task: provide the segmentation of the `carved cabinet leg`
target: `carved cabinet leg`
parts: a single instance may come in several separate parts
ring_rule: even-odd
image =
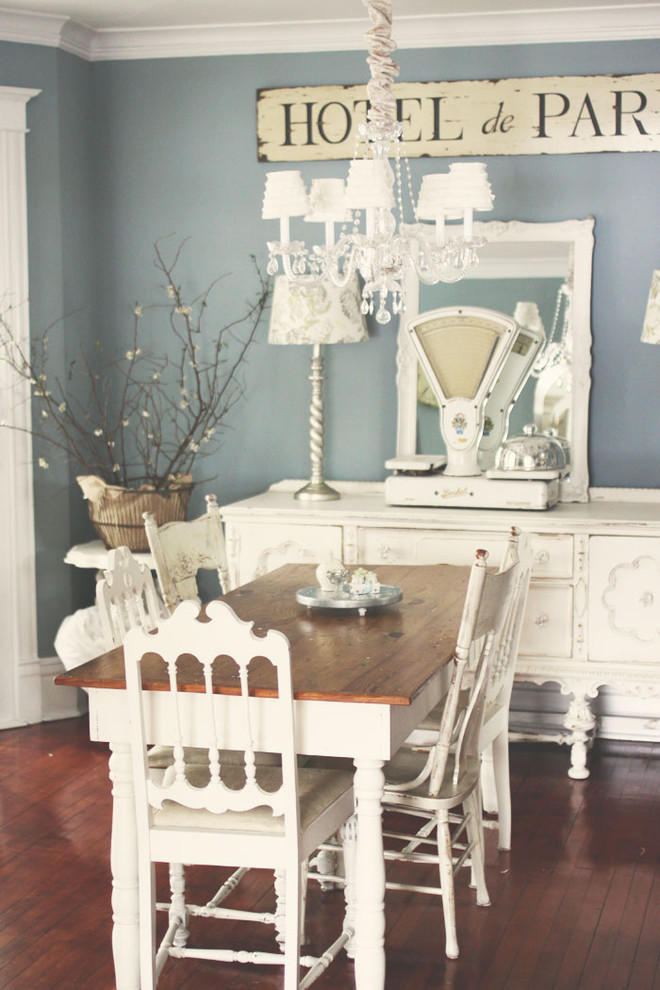
[[[592,744],[594,731],[597,723],[590,704],[590,698],[595,697],[597,692],[588,694],[576,691],[569,705],[569,709],[564,718],[564,725],[570,734],[568,741],[571,748],[571,765],[567,774],[574,779],[585,779],[589,777],[589,770],[587,766],[587,753]]]
[[[113,928],[112,941],[115,972],[116,990],[140,990],[139,962],[138,870],[135,809],[130,748],[128,744],[110,743],[109,777],[112,783],[113,809],[111,839],[112,907]]]

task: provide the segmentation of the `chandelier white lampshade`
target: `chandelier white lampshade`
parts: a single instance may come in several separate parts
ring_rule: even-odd
[[[420,220],[434,221],[446,218],[457,219],[461,218],[461,210],[455,209],[449,209],[448,202],[449,188],[451,180],[450,172],[444,173],[432,173],[423,176],[417,206],[417,215]]]
[[[340,498],[339,493],[323,480],[323,403],[322,398],[323,368],[321,350],[323,344],[354,343],[366,340],[368,336],[365,318],[361,310],[360,293],[356,275],[343,287],[321,281],[305,285],[295,284],[284,276],[279,276],[275,280],[268,341],[273,344],[313,345],[310,378],[312,384],[312,396],[309,415],[311,474],[310,482],[294,494],[300,500],[327,500]]]
[[[356,152],[349,169],[343,207],[335,210],[319,209],[312,203],[307,211],[300,208],[306,192],[300,172],[268,172],[262,217],[280,220],[280,241],[269,241],[268,274],[275,275],[282,269],[289,280],[304,283],[320,279],[344,287],[356,273],[362,277],[361,307],[363,314],[374,313],[378,323],[387,324],[393,315],[405,310],[405,276],[410,265],[425,284],[459,281],[478,261],[478,250],[485,242],[473,233],[473,212],[492,210],[493,198],[484,163],[454,163],[447,171],[423,178],[418,205],[414,202],[410,169],[402,140],[402,125],[397,119],[392,84],[400,69],[390,56],[396,46],[391,36],[392,10],[391,0],[363,0],[373,24],[367,35],[371,76],[367,86],[368,107],[366,123],[359,126]],[[290,218],[299,216],[325,224],[325,241],[308,248],[303,240],[290,239]],[[411,215],[409,223],[404,217],[404,192]],[[338,237],[333,225],[342,223]],[[315,201],[313,187],[309,199]]]
[[[304,216],[308,211],[309,204],[306,188],[300,171],[294,170],[267,173],[266,185],[262,213],[262,219],[271,219],[296,216]]]
[[[350,219],[346,204],[346,192],[344,180],[340,178],[322,178],[312,180],[309,198],[308,211],[304,218],[308,222],[341,222]]]
[[[395,176],[390,164],[387,160],[364,159],[356,159],[351,162],[346,185],[346,204],[351,209],[384,209],[389,210],[395,206],[394,188],[395,182]]]
[[[655,344],[660,344],[660,270],[655,270],[653,273],[642,332],[641,340],[646,343]]]

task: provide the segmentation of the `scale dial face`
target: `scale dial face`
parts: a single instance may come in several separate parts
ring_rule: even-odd
[[[448,462],[445,473],[452,475],[479,475],[481,470],[478,460],[478,449],[483,433],[485,403],[519,335],[519,327],[513,319],[496,311],[473,307],[446,307],[422,315],[408,323],[408,330],[422,366],[440,407],[440,430],[447,446]]]

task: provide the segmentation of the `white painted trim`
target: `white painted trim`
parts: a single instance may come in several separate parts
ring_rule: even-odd
[[[64,668],[61,660],[57,656],[39,659],[40,688],[42,701],[41,721],[51,721],[78,716],[87,710],[87,699],[84,691],[76,688],[57,686],[53,683],[55,676],[63,672]]]
[[[0,7],[0,40],[57,47],[91,61],[189,57],[223,55],[364,50],[364,32],[369,23],[364,18],[341,20],[312,20],[295,22],[226,24],[134,29],[92,29],[65,17],[13,11]],[[395,16],[394,36],[400,49],[654,39],[660,38],[660,3],[641,4],[595,5],[568,10],[553,9],[520,11],[506,10],[412,16]]]
[[[42,710],[41,679],[37,654],[33,484],[30,428],[30,387],[10,376],[8,367],[0,370],[0,417],[18,426],[19,430],[4,430],[1,439],[3,471],[0,483],[0,529],[2,556],[0,607],[0,625],[3,630],[3,654],[0,681],[0,720],[7,724],[25,724],[41,720]],[[25,157],[26,103],[40,91],[0,86],[0,302],[3,307],[12,306],[11,321],[15,335],[22,341],[29,342],[27,215]]]
[[[97,33],[93,29],[72,20],[67,20],[62,27],[60,34],[59,46],[65,51],[86,60],[94,60],[94,46]]]
[[[656,504],[660,503],[660,488],[629,488],[607,487],[594,487],[589,489],[589,497],[590,501],[609,502],[621,502],[652,503]]]
[[[28,44],[56,47],[60,46],[60,39],[62,28],[69,18],[62,16],[22,11],[0,7],[0,40]]]

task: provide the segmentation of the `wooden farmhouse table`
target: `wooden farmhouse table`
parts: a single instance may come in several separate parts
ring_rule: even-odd
[[[242,620],[253,620],[256,633],[275,627],[288,637],[291,647],[298,753],[351,758],[354,762],[357,827],[356,901],[354,951],[357,990],[382,990],[385,978],[384,915],[385,880],[381,811],[385,763],[442,695],[459,626],[470,568],[450,565],[418,566],[378,566],[380,583],[400,587],[404,595],[399,603],[365,612],[308,608],[296,602],[296,590],[316,584],[314,567],[290,563],[223,596]],[[120,647],[55,678],[55,684],[85,688],[89,696],[90,738],[109,743],[113,806],[111,847],[113,946],[117,990],[139,990],[138,931],[138,884],[135,818],[123,657]],[[163,682],[154,677],[143,682],[150,695],[150,743],[166,742],[168,697]],[[232,707],[238,703],[234,687],[219,681],[215,686],[223,747],[232,748]],[[184,745],[207,745],[200,717],[200,695],[192,682],[184,705],[188,719]],[[269,750],[269,685],[255,688],[260,749]]]

